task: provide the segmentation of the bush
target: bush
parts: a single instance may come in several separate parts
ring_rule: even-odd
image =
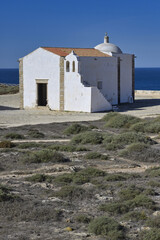
[[[129,186],[128,188],[122,189],[120,191],[118,195],[119,195],[120,199],[120,200],[124,201],[126,200],[130,200],[134,198],[142,192],[144,191],[144,188],[139,188],[134,185]]]
[[[76,221],[80,223],[85,223],[86,224],[90,222],[91,220],[91,218],[83,214],[81,214],[76,217]]]
[[[129,145],[126,149],[122,150],[119,152],[119,156],[129,156],[135,154],[143,153],[144,151],[146,154],[146,149],[150,148],[149,147],[149,145],[144,143],[136,142],[138,143],[133,143]]]
[[[148,184],[149,185],[152,187],[158,187],[156,188],[160,187],[160,183],[157,181],[149,181]]]
[[[36,129],[31,129],[28,131],[28,135],[33,138],[44,138],[45,135],[43,133]]]
[[[25,162],[36,163],[40,163],[53,162],[57,163],[58,162],[60,163],[67,162],[71,161],[62,154],[57,152],[58,151],[46,150],[40,150],[42,151],[37,151],[29,153],[25,158]]]
[[[78,184],[80,185],[91,181],[94,177],[98,177],[105,176],[105,172],[102,171],[94,168],[89,167],[91,168],[87,168],[78,172],[67,174],[60,175],[56,177],[54,181],[58,183],[63,184],[73,183]]]
[[[24,139],[24,136],[21,134],[16,133],[12,132],[14,133],[9,133],[5,135],[5,138],[9,139],[7,138],[14,139]]]
[[[26,142],[28,143],[24,143],[18,144],[18,148],[22,149],[33,148],[41,147],[42,145],[42,144],[31,142]]]
[[[100,235],[107,236],[107,239],[118,240],[122,239],[124,240],[125,236],[124,235],[124,231],[122,226],[117,222],[114,219],[106,217],[98,217],[96,218],[90,222],[88,228],[89,232],[94,233],[96,235]]]
[[[11,141],[1,141],[0,144],[0,148],[11,148],[15,146]]]
[[[123,174],[117,173],[115,174],[108,174],[104,179],[107,181],[124,181],[129,178]]]
[[[151,177],[160,177],[160,167],[154,167],[156,168],[151,168],[146,170],[145,173],[146,176]]]
[[[109,114],[108,118],[107,115],[102,119],[106,122],[105,127],[116,128],[128,128],[132,125],[138,122],[138,121],[142,121],[139,118],[128,115],[124,115],[119,113],[109,113],[108,116]]]
[[[139,207],[145,207],[143,208],[154,210],[155,208],[155,202],[151,199],[145,195],[144,194],[140,194],[131,199],[131,195],[129,195],[128,200],[124,200],[111,203],[106,204],[102,204],[100,207],[100,210],[108,212],[114,214],[123,214],[129,212],[130,210],[134,210],[134,208]]]
[[[10,193],[10,189],[2,185],[0,185],[0,202],[11,201],[15,200],[16,198],[16,196]]]
[[[148,219],[146,223],[147,225],[148,226],[153,228],[157,228],[160,229],[160,215],[153,217]]]
[[[87,197],[87,194],[85,190],[79,187],[75,186],[63,186],[61,189],[54,194],[57,197],[59,197],[63,199],[63,198],[67,198],[71,200],[77,199],[78,198],[80,200]]]
[[[140,122],[133,124],[130,128],[131,131],[141,132],[145,133],[145,127],[147,124],[147,122],[143,121],[141,122]]]
[[[132,211],[127,213],[123,216],[123,219],[127,220],[131,220],[133,222],[134,221],[135,222],[142,221],[147,219],[147,216],[145,212],[143,211],[140,212],[136,211]]]
[[[51,181],[55,178],[52,176],[41,174],[36,174],[34,175],[33,175],[24,179],[27,181],[36,182],[53,182]]]
[[[85,144],[89,143],[92,144],[101,144],[103,140],[103,135],[101,133],[95,132],[83,132],[85,133],[80,133],[74,136],[71,141],[74,144],[80,144],[78,143]]]
[[[160,229],[152,229],[148,231],[144,231],[140,233],[139,240],[159,240],[160,238]]]
[[[76,134],[87,131],[88,129],[89,131],[89,127],[76,123],[75,123],[73,124],[72,124],[64,130],[64,134],[69,135]]]
[[[82,146],[77,146],[69,144],[67,145],[52,145],[48,146],[48,148],[53,150],[60,151],[72,152],[79,151],[88,151],[88,149],[86,147]]]

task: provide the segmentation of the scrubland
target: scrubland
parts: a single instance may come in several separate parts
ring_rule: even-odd
[[[24,126],[13,128],[0,128],[0,178],[1,182],[0,189],[0,239],[23,240],[40,239],[53,240],[81,240],[85,239],[92,240],[156,240],[160,240],[160,134],[160,117],[143,119],[114,112],[105,115],[102,120],[91,122],[67,123],[58,123],[30,126]],[[53,139],[61,139],[61,142],[52,143],[46,141]],[[35,139],[45,140],[44,142],[29,142]],[[67,144],[62,142],[68,138]]]

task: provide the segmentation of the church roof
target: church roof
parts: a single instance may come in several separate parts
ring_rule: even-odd
[[[74,53],[80,57],[107,57],[111,57],[110,55],[106,54],[103,53],[96,49],[92,48],[72,48],[50,47],[41,47],[44,49],[60,56],[64,57],[71,53],[73,50],[74,52]]]

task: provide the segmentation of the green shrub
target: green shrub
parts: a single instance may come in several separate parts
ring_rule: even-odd
[[[142,221],[147,219],[147,215],[146,215],[145,211],[137,212],[139,211],[133,211],[126,213],[123,217],[123,219],[127,220],[131,220],[133,222],[134,221],[135,222]]]
[[[53,182],[51,181],[55,178],[53,177],[48,175],[40,174],[37,174],[33,175],[24,179],[27,181],[36,182]]]
[[[130,128],[131,131],[141,132],[145,133],[145,127],[147,124],[147,122],[143,121],[141,122],[140,122],[133,124]]]
[[[16,133],[12,132],[14,133],[9,133],[5,135],[5,138],[9,139],[7,138],[12,139],[24,139],[24,136],[21,134]]]
[[[15,146],[14,143],[13,143],[10,141],[1,141],[0,144],[0,148],[11,148]]]
[[[153,228],[157,228],[160,229],[160,215],[153,217],[148,219],[146,223],[147,225],[148,226]]]
[[[83,214],[79,214],[81,215],[76,216],[76,221],[80,223],[86,223],[86,224],[90,222],[91,220],[91,218]]]
[[[138,122],[138,121],[142,121],[139,118],[128,115],[124,115],[119,113],[110,113],[107,115],[109,115],[108,117],[106,116],[102,119],[106,122],[105,127],[116,128],[128,128],[132,125]]]
[[[58,197],[63,198],[61,199],[66,198],[67,198],[71,200],[77,199],[78,198],[79,200],[87,197],[87,193],[83,188],[76,186],[63,186],[60,190],[55,193],[55,196]]]
[[[159,240],[160,238],[160,229],[152,229],[150,230],[144,231],[140,233],[139,240]]]
[[[119,196],[122,201],[129,200],[133,199],[134,198],[142,192],[144,191],[144,188],[139,188],[134,185],[132,185],[128,187],[120,190],[118,196],[119,194]]]
[[[144,208],[153,210],[156,209],[155,206],[155,202],[147,196],[143,194],[140,194],[131,199],[131,195],[129,195],[128,200],[124,200],[111,203],[104,204],[100,205],[100,210],[108,212],[114,214],[123,214],[129,212],[131,210],[132,210],[137,207],[144,207]],[[134,194],[133,195],[134,197]]]
[[[55,144],[57,145],[52,145],[48,146],[48,148],[53,150],[60,151],[73,152],[75,152],[78,151],[76,152],[81,151],[88,151],[90,150],[83,146],[77,146],[69,144],[67,145],[61,145]]]
[[[137,143],[133,143],[129,145],[126,149],[122,150],[119,152],[119,156],[129,156],[134,154],[138,154],[144,152],[146,153],[146,151],[149,147],[149,145],[142,142],[143,143],[138,142]]]
[[[131,208],[128,202],[111,202],[113,203],[109,203],[100,205],[99,209],[102,211],[108,212],[114,214],[123,214],[128,212],[132,209]]]
[[[98,177],[105,176],[105,172],[94,168],[88,167],[90,168],[87,168],[78,172],[67,174],[60,175],[56,177],[54,181],[57,183],[64,184],[73,183],[78,184],[80,185],[91,181],[93,178]]]
[[[150,168],[145,171],[145,175],[149,177],[160,177],[160,167],[153,167],[155,168]]]
[[[120,149],[124,147],[124,145],[120,143],[110,142],[112,143],[108,143],[106,146],[106,150],[113,151]]]
[[[122,226],[117,222],[114,219],[106,217],[98,217],[96,218],[90,222],[88,228],[89,232],[94,233],[96,235],[100,235],[107,236],[107,239],[110,240],[108,239],[116,240],[120,240],[125,238],[124,235],[124,231]]]
[[[103,135],[101,133],[95,132],[83,132],[85,133],[80,133],[74,136],[71,141],[74,144],[80,144],[78,143],[85,144],[89,143],[92,144],[101,144],[103,140]]]
[[[160,187],[160,182],[156,181],[149,181],[148,184],[149,185],[152,187],[158,187],[156,188]]]
[[[23,149],[32,148],[36,148],[42,146],[41,144],[32,142],[28,142],[24,143],[18,144],[18,148]]]
[[[0,202],[11,201],[15,200],[17,198],[14,194],[10,193],[10,189],[0,184]]]
[[[114,117],[118,117],[120,114],[117,112],[111,112],[107,113],[107,114],[103,116],[102,120],[106,122],[107,122],[113,118]]]
[[[26,161],[24,162],[36,163],[56,162],[54,163],[58,162],[63,163],[63,162],[67,162],[71,161],[62,154],[56,151],[48,150],[39,150],[41,151],[37,151],[29,153],[28,153],[24,160]]]
[[[45,134],[36,129],[31,129],[28,131],[28,135],[33,138],[44,138],[45,135],[43,135]]]
[[[142,143],[147,144],[151,144],[149,145],[155,144],[155,141],[153,140],[149,137],[140,133],[132,132],[124,132],[126,133],[122,133],[118,135],[114,135],[112,142],[119,144],[119,143],[125,145],[126,145],[139,142]]]
[[[107,181],[124,181],[128,178],[123,174],[117,173],[113,174],[108,174],[104,179]]]
[[[88,129],[89,131],[89,127],[76,123],[75,123],[73,124],[72,124],[64,130],[64,134],[69,135],[76,134],[87,131]]]

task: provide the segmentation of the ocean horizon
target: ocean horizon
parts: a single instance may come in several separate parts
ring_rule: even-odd
[[[160,90],[160,68],[135,68],[135,90],[154,90],[152,91]],[[19,84],[19,69],[14,69],[14,68],[12,69],[0,69],[0,83],[9,84]]]

